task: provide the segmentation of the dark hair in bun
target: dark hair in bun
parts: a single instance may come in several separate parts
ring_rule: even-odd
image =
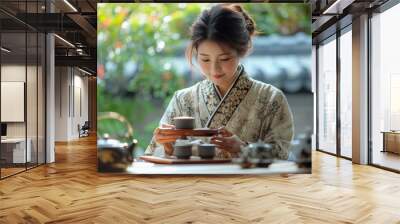
[[[252,36],[254,35],[256,31],[255,29],[256,25],[254,21],[243,8],[239,5],[236,4],[234,5],[229,6],[234,10],[240,13],[241,13],[245,20],[246,26],[247,31],[249,32],[250,36]]]
[[[251,38],[256,34],[256,25],[254,21],[240,5],[234,4],[218,4],[208,9],[204,10],[193,24],[190,30],[191,42],[186,51],[186,56],[190,63],[192,62],[192,57],[193,51],[197,49],[200,43],[205,40],[211,40],[226,44],[237,51],[238,55],[241,57],[246,55],[252,46]]]

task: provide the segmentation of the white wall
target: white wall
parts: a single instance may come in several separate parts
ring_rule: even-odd
[[[78,69],[70,67],[56,67],[56,78],[55,111],[56,126],[55,141],[67,141],[79,138],[78,128],[78,124],[83,125],[88,119],[88,78],[81,72]]]
[[[1,68],[1,81],[18,81],[25,82],[25,75],[26,73],[25,68],[26,70],[25,65],[2,65]],[[10,137],[25,137],[25,123],[23,122],[10,122],[12,123],[7,123],[7,136]],[[1,108],[1,110],[7,110],[7,108]]]
[[[72,127],[73,127],[72,131],[72,135],[74,136],[78,136],[78,130],[77,128],[78,124],[83,125],[85,121],[88,121],[88,77],[80,76],[84,74],[80,72],[76,75],[77,70],[75,70],[74,80],[74,84],[75,88],[74,89],[74,114],[73,112],[74,117]]]
[[[36,130],[36,122],[37,118],[36,109],[37,104],[36,85],[36,79],[33,79],[31,76],[33,73],[36,77],[36,66],[27,66],[28,77],[27,98],[27,111],[28,129],[32,127],[32,130]],[[26,82],[25,77],[26,74],[25,65],[1,65],[1,81],[11,81]],[[25,137],[25,122],[7,122],[7,137]],[[3,110],[7,110],[9,108],[0,108]],[[28,138],[29,136],[29,129],[28,131]],[[43,105],[37,105],[40,107]],[[35,134],[36,137],[36,131]]]
[[[68,75],[68,67],[56,67],[55,70],[55,127],[56,125],[55,132],[55,141],[68,141],[68,122],[68,106],[69,108],[68,102],[69,98],[68,93],[68,89],[70,81],[69,82],[70,77]]]
[[[40,163],[44,163],[44,125],[45,125],[43,109],[44,109],[44,88],[42,68],[28,65],[28,66],[17,64],[5,64],[1,66],[1,81],[22,82],[26,82],[26,105],[22,109],[24,114],[26,109],[27,120],[24,122],[7,122],[7,138],[25,138],[25,133],[29,140],[32,153],[32,161],[35,162],[38,157]],[[1,110],[10,110],[10,108],[1,108]],[[40,155],[37,157],[37,152]],[[27,75],[27,82],[25,79]],[[8,96],[2,96],[3,98]]]

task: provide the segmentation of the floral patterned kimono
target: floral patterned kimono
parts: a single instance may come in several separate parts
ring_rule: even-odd
[[[235,74],[236,77],[227,93],[222,97],[215,85],[209,80],[203,80],[192,86],[175,92],[159,124],[173,124],[173,118],[177,116],[190,116],[195,118],[195,128],[217,128],[224,127],[232,133],[238,136],[241,140],[249,143],[261,140],[274,146],[273,153],[276,158],[283,159],[288,159],[290,143],[293,137],[293,132],[294,128],[292,114],[284,94],[278,89],[271,85],[250,78],[246,73],[241,64]],[[164,153],[163,146],[155,142],[153,138],[145,153],[146,155],[158,154],[160,155]],[[228,158],[236,156],[217,148],[216,156],[219,158]]]

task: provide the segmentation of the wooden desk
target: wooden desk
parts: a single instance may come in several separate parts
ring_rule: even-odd
[[[5,139],[1,139],[2,151],[2,159],[4,159],[6,163],[25,163],[25,159],[27,163],[31,161],[31,140],[29,137],[27,140],[28,144],[25,144],[25,138],[7,138]],[[27,145],[26,150],[25,152],[25,145]]]
[[[237,164],[232,163],[220,164],[186,164],[172,165],[158,164],[147,162],[136,161],[127,169],[127,173],[132,174],[178,174],[182,175],[193,174],[199,175],[198,174],[204,175],[211,174],[226,174],[230,175],[237,174],[261,174],[304,173],[311,173],[311,169],[298,168],[296,164],[290,161],[279,161],[270,165],[268,168],[259,168],[243,169]]]
[[[400,131],[393,132],[391,131],[388,131],[384,132],[380,132],[383,133],[383,151],[381,152],[390,152],[398,154],[400,154]]]

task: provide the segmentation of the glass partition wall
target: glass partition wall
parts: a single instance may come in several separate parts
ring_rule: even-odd
[[[400,71],[400,66],[398,54],[400,51],[400,46],[398,41],[400,38],[400,33],[398,28],[398,21],[400,21],[400,4],[398,4],[382,12],[374,14],[371,19],[371,81],[370,85],[371,89],[370,108],[370,136],[372,143],[372,147],[370,150],[370,162],[374,165],[393,170],[400,171]]]
[[[18,3],[14,5],[7,1],[0,2],[0,44],[1,50],[0,63],[1,101],[0,109],[1,133],[0,156],[0,179],[4,178],[37,166],[41,164],[45,163],[45,68],[45,35],[41,32],[23,22],[19,19],[28,13],[37,13],[42,10],[40,1],[13,1]],[[12,14],[4,8],[16,7],[16,13]]]
[[[349,159],[352,159],[352,49],[352,33],[351,24],[330,37],[318,44],[316,60],[317,64],[317,140],[317,150]]]
[[[368,35],[369,42],[368,46],[369,58],[368,64],[369,78],[368,91],[369,121],[369,158],[368,163],[378,167],[391,170],[400,173],[400,99],[400,65],[398,58],[400,33],[397,24],[400,19],[400,5],[394,1],[389,1],[375,9],[369,18]],[[349,159],[352,158],[352,44],[352,29],[351,24],[345,28],[336,32],[336,37],[331,37],[317,44],[317,82],[318,86],[317,97],[317,149]]]
[[[339,62],[340,64],[340,125],[340,155],[347,158],[352,158],[352,39],[351,24],[343,30],[342,30],[340,38],[340,58]]]
[[[1,146],[1,157],[2,161],[1,172],[2,177],[11,175],[26,170],[26,165],[25,161],[27,157],[30,157],[30,152],[27,153],[26,148],[27,144],[26,143],[26,108],[25,104],[26,82],[26,53],[26,32],[12,32],[8,33],[2,32],[1,37],[2,54],[1,59],[1,94],[1,116],[2,134],[0,148]]]
[[[317,80],[318,80],[318,119],[318,149],[329,153],[336,154],[336,131],[337,133],[336,124],[336,76],[337,78],[336,69],[336,36],[332,36],[319,45],[317,52],[318,74]]]

